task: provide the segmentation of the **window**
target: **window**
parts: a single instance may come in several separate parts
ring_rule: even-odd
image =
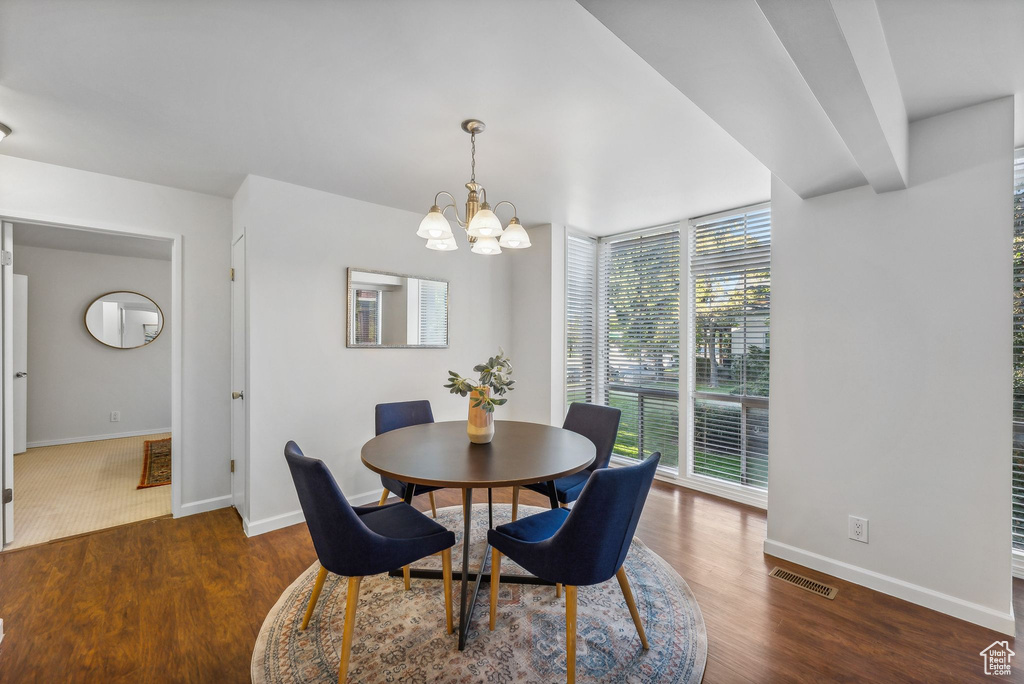
[[[417,281],[419,286],[418,327],[418,344],[444,346],[448,344],[447,328],[448,324],[447,315],[447,282],[421,279]]]
[[[566,403],[594,403],[596,395],[596,331],[595,308],[597,288],[597,239],[569,234],[567,241],[566,282]]]
[[[354,312],[355,340],[356,344],[381,344],[379,322],[382,294],[380,290],[364,290],[354,290],[355,307]]]
[[[1013,302],[1013,403],[1012,497],[1012,543],[1014,549],[1024,551],[1024,148],[1016,150],[1014,160],[1014,194],[1013,217],[1014,225],[1013,258],[1014,297]]]
[[[766,204],[691,221],[690,243],[690,348],[693,352],[691,389],[692,413],[692,451],[691,474],[761,489],[767,489],[768,461],[768,397],[770,302],[770,208]]]
[[[661,466],[676,469],[679,461],[680,275],[680,238],[678,228],[673,226],[601,239],[598,244],[598,311],[597,402],[622,410],[618,436],[613,452],[616,456],[638,459],[657,451],[662,453]]]

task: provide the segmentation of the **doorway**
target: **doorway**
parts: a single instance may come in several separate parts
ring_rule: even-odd
[[[4,488],[12,486],[12,501],[4,506],[5,549],[22,547],[172,513],[173,452],[172,341],[173,241],[38,223],[3,222],[4,357]]]

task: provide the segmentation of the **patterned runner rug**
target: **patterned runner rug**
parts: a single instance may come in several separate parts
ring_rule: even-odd
[[[411,591],[405,592],[402,578],[380,575],[363,579],[351,652],[350,682],[564,682],[566,675],[564,599],[556,598],[554,587],[501,583],[495,632],[488,630],[489,584],[482,583],[465,652],[457,651],[457,634],[447,635],[444,626],[443,593],[441,581],[413,578]],[[578,589],[577,677],[580,682],[673,682],[696,684],[702,679],[707,653],[707,637],[700,609],[682,577],[640,541],[635,539],[624,562],[651,649],[644,652],[616,580]],[[257,684],[337,681],[347,581],[329,574],[307,631],[298,630],[320,565],[315,563],[287,588],[264,621],[252,657],[252,681]],[[476,568],[484,551],[487,523],[487,504],[474,504],[470,568]],[[457,534],[457,543],[452,552],[454,571],[461,568],[463,518],[460,506],[439,509],[438,521]],[[511,506],[498,504],[494,506],[495,525],[511,521]],[[453,612],[458,623],[460,584],[453,581]],[[502,573],[524,573],[522,569],[504,557]],[[413,567],[440,567],[440,559],[431,557]],[[520,506],[521,517],[544,510]]]
[[[142,472],[138,489],[167,485],[171,484],[171,438],[147,441],[144,442],[144,458]]]

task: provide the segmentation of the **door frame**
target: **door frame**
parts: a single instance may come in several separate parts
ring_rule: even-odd
[[[75,230],[119,236],[152,239],[169,242],[171,247],[171,427],[172,444],[171,463],[172,470],[171,493],[171,511],[174,518],[180,517],[182,500],[181,491],[184,470],[182,453],[185,434],[182,405],[183,369],[182,355],[183,343],[182,301],[183,297],[183,235],[144,227],[126,227],[110,223],[79,224],[62,217],[33,212],[28,214],[1,214],[0,219],[3,222],[52,226]],[[4,427],[0,440],[3,450],[13,449],[13,422],[8,420],[14,407],[5,400],[0,408],[3,418],[0,422]],[[0,394],[6,397],[14,379],[5,372],[0,375]],[[0,333],[5,349],[13,340],[11,330],[4,325]],[[5,301],[0,319],[6,320],[7,315],[7,305]]]

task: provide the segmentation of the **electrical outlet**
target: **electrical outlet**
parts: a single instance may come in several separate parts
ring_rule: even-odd
[[[849,517],[849,526],[848,535],[850,539],[868,544],[868,519],[862,518],[851,515]]]
[[[110,422],[120,422],[120,412],[118,411],[112,411],[110,414]]]

